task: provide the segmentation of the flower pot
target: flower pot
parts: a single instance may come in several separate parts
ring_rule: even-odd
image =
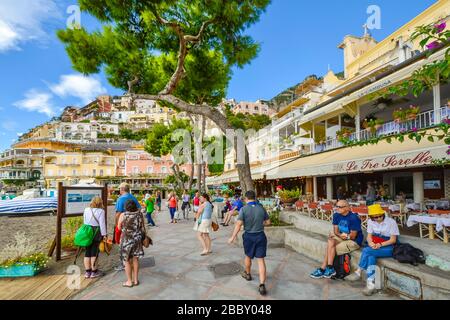
[[[36,269],[36,265],[33,263],[34,264],[24,265],[15,265],[6,268],[0,267],[0,278],[19,277],[28,277],[35,276],[38,272],[39,274],[39,270]]]
[[[379,130],[382,126],[381,124],[377,124],[376,126],[375,124],[375,130]]]
[[[416,120],[417,116],[417,114],[409,114],[407,117],[408,120],[413,121],[411,120]]]
[[[281,199],[281,201],[285,204],[293,204],[299,199],[295,198],[290,198],[288,199]]]

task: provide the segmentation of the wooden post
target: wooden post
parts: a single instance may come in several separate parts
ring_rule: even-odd
[[[62,225],[62,221],[63,211],[65,210],[64,206],[65,202],[63,188],[63,183],[59,181],[58,186],[58,201],[57,220],[56,241],[56,261],[60,261],[61,259],[61,241]]]
[[[447,227],[444,226],[443,231],[443,239],[444,243],[449,243],[449,241]]]
[[[431,239],[435,239],[434,229],[434,225],[433,224],[429,224],[429,238]]]

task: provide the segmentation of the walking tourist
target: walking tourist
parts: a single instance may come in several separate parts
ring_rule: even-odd
[[[181,209],[183,213],[183,217],[184,219],[188,218],[190,207],[190,196],[187,192],[187,190],[184,190],[182,196],[182,204]]]
[[[125,211],[125,203],[129,200],[134,201],[138,209],[142,208],[141,207],[138,201],[130,192],[130,186],[126,183],[121,183],[119,187],[120,196],[117,201],[115,211],[116,209],[115,220],[115,226],[114,239],[116,244],[120,244],[121,230],[118,226],[118,222],[121,216]],[[115,269],[117,271],[123,271],[124,269],[123,260]]]
[[[139,258],[144,256],[143,244],[142,243],[144,239],[144,220],[143,215],[136,204],[133,200],[127,200],[125,204],[125,212],[120,217],[118,225],[122,232],[120,244],[120,255],[125,264],[125,269],[127,280],[123,285],[125,287],[131,287],[139,285],[139,280],[138,276],[139,272]]]
[[[146,213],[148,225],[154,226],[155,227],[156,225],[153,219],[152,220],[152,215],[154,211],[155,201],[154,197],[149,194],[148,193],[148,198],[146,194],[145,204],[146,212]]]
[[[233,202],[232,203],[232,209],[226,213],[225,218],[222,224],[224,226],[228,226],[233,216],[237,216],[239,213],[239,212],[244,205],[239,195],[236,194]]]
[[[368,207],[368,215],[369,217],[367,229],[367,240],[368,246],[363,249],[361,255],[358,269],[353,274],[349,275],[346,279],[353,281],[359,280],[363,269],[367,272],[367,285],[363,292],[364,295],[372,295],[377,291],[375,285],[375,269],[377,258],[392,257],[394,246],[397,242],[397,237],[400,235],[397,223],[393,218],[387,217],[385,212],[382,208],[380,204],[375,204]]]
[[[253,191],[247,191],[245,195],[246,199],[246,205],[240,211],[234,231],[229,241],[230,244],[234,242],[240,231],[242,226],[244,226],[243,242],[245,255],[245,270],[241,275],[248,281],[252,281],[251,270],[252,261],[255,257],[258,263],[260,284],[259,287],[259,294],[264,295],[267,293],[265,285],[266,277],[266,267],[264,258],[266,257],[267,245],[267,238],[264,232],[264,226],[270,225],[270,221],[269,216],[263,206],[257,203],[256,198],[256,193]]]
[[[171,218],[171,223],[177,223],[176,218],[175,220],[175,215],[177,208],[177,199],[176,194],[173,190],[169,195],[168,202],[168,206]]]
[[[213,208],[213,206],[211,202],[209,194],[205,193],[199,198],[201,203],[195,217],[196,221],[193,228],[197,233],[198,238],[203,248],[201,255],[203,256],[212,253],[211,248],[211,239],[209,235],[211,231]]]
[[[368,206],[373,204],[376,198],[376,190],[374,187],[372,182],[368,182],[367,184],[366,199],[366,205]]]
[[[85,278],[95,278],[101,275],[100,271],[97,269],[96,264],[99,252],[99,246],[102,238],[106,238],[107,234],[105,214],[105,211],[103,207],[103,200],[99,197],[94,197],[91,201],[90,206],[84,210],[83,220],[85,225],[89,225],[93,228],[94,232],[94,238],[92,244],[86,248],[85,253],[84,263],[85,269]]]
[[[162,201],[161,192],[159,191],[157,191],[156,196],[156,206],[158,207],[158,211],[161,211],[161,207]]]
[[[197,191],[195,194],[194,198],[193,199],[193,208],[194,214],[197,213],[198,210],[200,205],[200,193]]]
[[[310,276],[315,279],[326,278],[330,278],[337,273],[333,267],[333,262],[336,255],[342,255],[359,249],[363,240],[363,235],[361,227],[361,221],[357,214],[351,212],[348,202],[345,200],[341,200],[337,202],[336,207],[337,213],[334,213],[332,222],[333,226],[333,230],[328,237],[328,241],[324,259],[322,266],[314,271]]]

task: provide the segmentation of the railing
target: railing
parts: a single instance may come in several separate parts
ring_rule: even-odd
[[[351,141],[355,141],[358,140],[363,141],[382,136],[391,136],[414,129],[424,129],[432,127],[440,123],[435,121],[434,110],[430,110],[419,114],[415,120],[411,120],[401,123],[393,121],[383,124],[378,130],[374,131],[370,128],[353,133],[347,138]],[[335,149],[345,146],[337,137],[333,139],[330,139],[321,144],[317,143],[314,143],[310,153],[313,154]],[[450,118],[450,107],[444,107],[440,109],[440,120]]]

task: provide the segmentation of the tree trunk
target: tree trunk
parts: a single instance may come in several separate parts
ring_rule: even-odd
[[[172,167],[172,172],[173,170],[174,174],[178,187],[182,189],[180,190],[184,190],[185,188],[184,184],[181,178],[180,177],[179,166],[176,164],[175,163]]]
[[[133,94],[134,99],[139,99],[159,101],[165,101],[175,106],[182,111],[192,114],[201,115],[211,120],[221,129],[224,134],[226,134],[227,130],[235,130],[229,123],[225,115],[215,108],[210,106],[204,105],[189,104],[186,102],[170,94],[146,95],[148,94]],[[253,182],[251,175],[248,151],[246,146],[244,147],[245,153],[245,160],[243,164],[237,165],[237,168],[241,185],[243,191],[253,190]]]
[[[202,180],[203,178],[202,182],[204,189],[205,192],[208,192],[208,188],[206,184],[206,170],[207,166],[206,162],[203,162],[203,166],[201,167],[203,167]]]
[[[195,168],[193,163],[191,163],[189,179],[188,184],[188,189],[189,191],[192,190],[193,181],[194,175],[194,168]]]

